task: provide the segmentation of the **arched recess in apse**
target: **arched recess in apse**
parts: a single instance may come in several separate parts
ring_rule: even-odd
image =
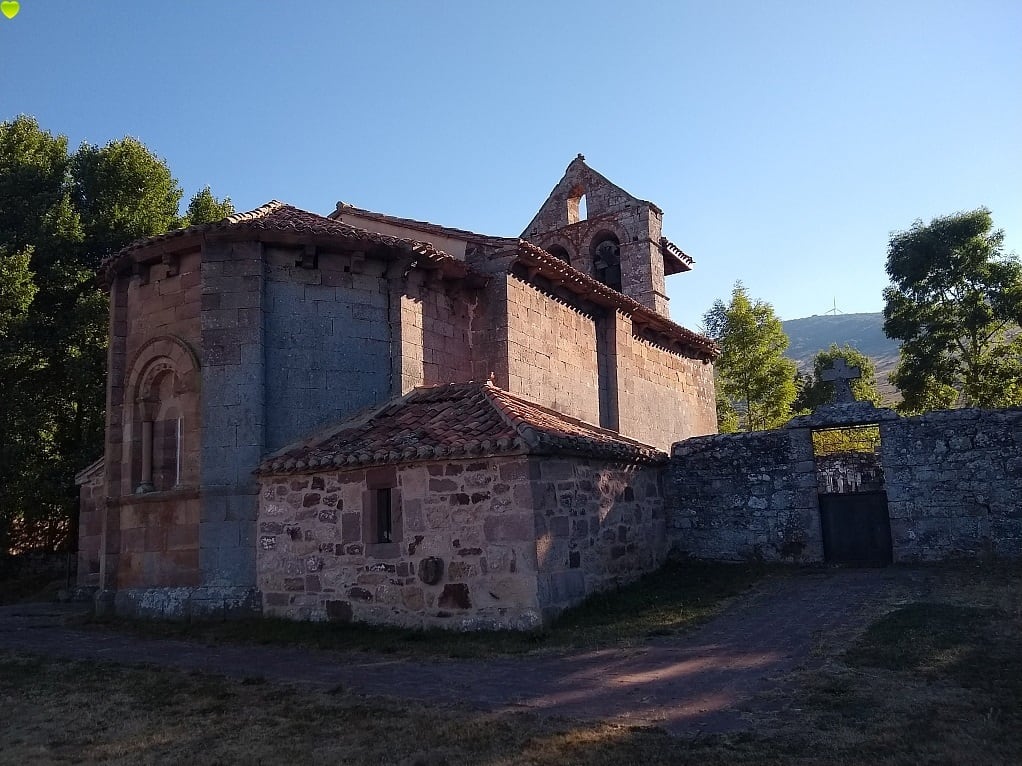
[[[199,366],[197,357],[182,339],[168,335],[152,339],[140,348],[130,369],[125,401],[126,427],[122,475],[127,481],[127,486],[121,486],[124,493],[142,494],[175,490],[196,485],[198,481],[199,425]]]

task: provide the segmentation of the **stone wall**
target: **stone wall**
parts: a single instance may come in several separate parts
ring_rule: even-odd
[[[418,627],[437,626],[459,629],[535,627],[541,621],[536,592],[536,557],[532,513],[518,500],[531,494],[525,457],[405,465],[396,468],[396,487],[400,490],[401,537],[390,550],[372,552],[363,530],[363,493],[366,487],[367,469],[318,475],[263,477],[258,530],[259,586],[263,594],[264,614],[296,619],[362,621]],[[431,566],[428,560],[440,563],[441,576],[432,584],[425,568]]]
[[[616,465],[594,460],[536,457],[531,459],[532,491],[534,505],[539,599],[545,619],[550,619],[567,607],[576,605],[590,594],[619,586],[655,569],[663,562],[668,549],[662,483],[659,468]]]
[[[79,489],[78,546],[77,557],[77,585],[81,587],[100,586],[100,574],[103,546],[103,527],[107,510],[106,503],[105,480],[102,461],[98,461],[75,477]]]
[[[87,546],[99,553],[99,571],[93,575],[94,562],[87,563],[88,584],[128,588],[149,581],[166,585],[184,585],[193,581],[198,549],[197,536],[198,515],[194,500],[188,508],[156,514],[150,532],[147,513],[154,498],[134,495],[142,474],[142,420],[154,421],[155,434],[167,438],[174,426],[174,454],[164,454],[157,448],[153,454],[175,464],[155,462],[154,473],[159,479],[157,503],[171,509],[181,497],[172,484],[197,486],[201,427],[195,350],[199,347],[201,304],[200,258],[198,252],[185,252],[139,269],[135,275],[117,277],[111,286],[111,313],[104,486],[94,514],[84,518],[86,536],[101,538]],[[169,533],[176,542],[171,551],[159,546],[157,540]],[[181,481],[173,473],[180,455]],[[180,419],[180,450],[177,445],[176,420]]]
[[[507,390],[565,414],[593,423],[600,423],[600,404],[596,325],[594,317],[513,277],[507,277],[507,346],[509,378]]]
[[[895,561],[933,561],[948,557],[990,554],[1012,557],[1022,556],[1022,408],[999,410],[968,409],[936,412],[881,424],[881,442],[888,497]]]
[[[199,523],[199,584],[207,588],[255,588],[254,524],[256,513],[256,487],[252,472],[265,450],[267,431],[267,388],[264,303],[266,272],[263,244],[259,242],[206,242],[203,251],[202,274],[202,400],[201,503]],[[158,594],[144,594],[132,600],[145,604]],[[204,599],[197,608],[209,603]]]
[[[628,581],[660,565],[668,547],[658,469],[621,467],[596,461],[518,456],[404,465],[393,468],[396,488],[400,493],[400,539],[392,545],[371,544],[366,538],[364,519],[365,489],[375,469],[263,478],[258,531],[258,579],[266,615],[312,620],[354,620],[417,627],[436,626],[457,629],[532,628],[593,593]],[[434,583],[424,577],[425,568],[440,563],[441,576]]]
[[[681,438],[715,433],[717,428],[713,366],[667,349],[642,337],[634,331],[629,320],[619,315],[616,337],[617,418],[620,433],[667,451],[673,442]]]
[[[139,477],[138,445],[140,434],[133,406],[138,392],[128,389],[133,368],[146,361],[140,357],[156,337],[175,337],[193,349],[199,348],[201,299],[199,253],[182,254],[171,263],[160,263],[144,268],[135,276],[117,278],[111,288],[110,350],[108,359],[107,438],[105,462],[109,495],[114,496],[133,493]],[[183,437],[192,451],[198,450],[200,427],[198,417],[185,420]]]
[[[936,411],[919,417],[899,418],[879,411],[881,472],[877,470],[874,456],[813,458],[810,429],[798,427],[774,431],[695,438],[674,444],[669,472],[671,493],[669,509],[671,543],[678,549],[698,557],[723,560],[756,559],[817,563],[824,560],[816,492],[883,490],[887,493],[894,562],[935,561],[953,557],[987,555],[1022,556],[1022,409]],[[820,420],[819,427],[842,426]]]
[[[396,331],[400,336],[401,353],[396,360],[401,380],[400,390],[395,394],[404,394],[417,386],[473,380],[473,360],[476,356],[471,329],[476,320],[479,296],[435,280],[430,280],[425,272],[413,271],[408,275],[405,290],[392,293],[391,300],[396,302],[401,321]]]
[[[267,271],[264,326],[266,406],[266,451],[272,451],[339,421],[360,409],[383,402],[391,396],[391,337],[388,283],[384,275],[385,262],[367,259],[353,263],[351,258],[341,254],[319,253],[318,268],[307,269],[295,264],[302,252],[293,249],[269,248],[266,254]],[[245,464],[250,473],[261,455]]]
[[[798,429],[698,437],[674,444],[669,471],[669,534],[674,548],[696,557],[727,561],[750,560],[783,561],[800,563],[822,561],[823,554],[810,431]]]

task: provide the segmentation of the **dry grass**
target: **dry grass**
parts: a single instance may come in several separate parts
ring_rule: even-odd
[[[483,764],[821,764],[888,766],[924,764],[1022,764],[1022,566],[1005,567],[934,569],[911,573],[891,610],[841,647],[825,641],[826,654],[792,677],[778,680],[778,691],[754,704],[746,733],[689,740],[673,739],[659,730],[550,720],[527,714],[489,714],[452,705],[361,698],[339,689],[329,693],[260,682],[233,681],[211,676],[0,655],[0,763],[220,763]]]

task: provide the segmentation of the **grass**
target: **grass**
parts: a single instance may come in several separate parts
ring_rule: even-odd
[[[892,598],[865,631],[838,644],[822,639],[823,654],[792,676],[776,679],[776,690],[755,702],[747,713],[746,732],[677,740],[656,729],[548,719],[524,713],[488,713],[444,702],[425,705],[398,699],[363,698],[338,689],[327,692],[251,680],[235,681],[207,675],[89,663],[73,663],[0,653],[0,763],[323,763],[423,765],[468,764],[733,764],[914,766],[918,764],[1022,764],[1022,565],[890,570]],[[653,596],[635,607],[643,615],[622,620],[633,627],[604,634],[636,640],[661,626],[674,630],[679,617],[669,601]],[[551,633],[618,622],[594,602],[572,616],[575,627],[552,628]],[[726,589],[715,574],[707,574],[708,589]],[[610,602],[605,610],[625,609]]]
[[[766,576],[776,575],[780,570],[752,564],[714,565],[682,559],[668,561],[660,570],[616,591],[593,596],[580,606],[565,612],[555,623],[539,631],[454,632],[439,629],[417,630],[377,627],[361,624],[316,623],[269,619],[210,622],[194,622],[111,619],[93,622],[98,626],[130,631],[143,635],[196,640],[212,643],[222,642],[289,645],[340,651],[369,651],[407,656],[442,656],[462,658],[520,654],[544,650],[587,649],[634,644],[654,636],[668,636],[683,632],[713,616],[731,597],[738,595]]]

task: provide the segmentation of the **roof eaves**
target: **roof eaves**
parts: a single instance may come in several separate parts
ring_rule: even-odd
[[[395,216],[360,208],[339,200],[334,211],[327,216],[334,221],[342,214],[347,213],[398,226],[416,229],[428,233],[438,234],[479,244],[498,244],[508,238],[482,234],[475,232],[441,225],[419,220]]]
[[[661,237],[659,244],[665,263],[665,274],[668,275],[686,272],[691,270],[695,262],[693,258],[688,255],[665,237]]]
[[[671,340],[678,342],[711,360],[720,356],[720,349],[712,339],[689,330],[660,315],[629,297],[607,286],[539,247],[525,240],[519,240],[519,262],[523,258],[536,267],[538,273],[584,297],[598,297],[602,302],[620,309],[624,313],[632,317],[637,325],[653,330]]]

